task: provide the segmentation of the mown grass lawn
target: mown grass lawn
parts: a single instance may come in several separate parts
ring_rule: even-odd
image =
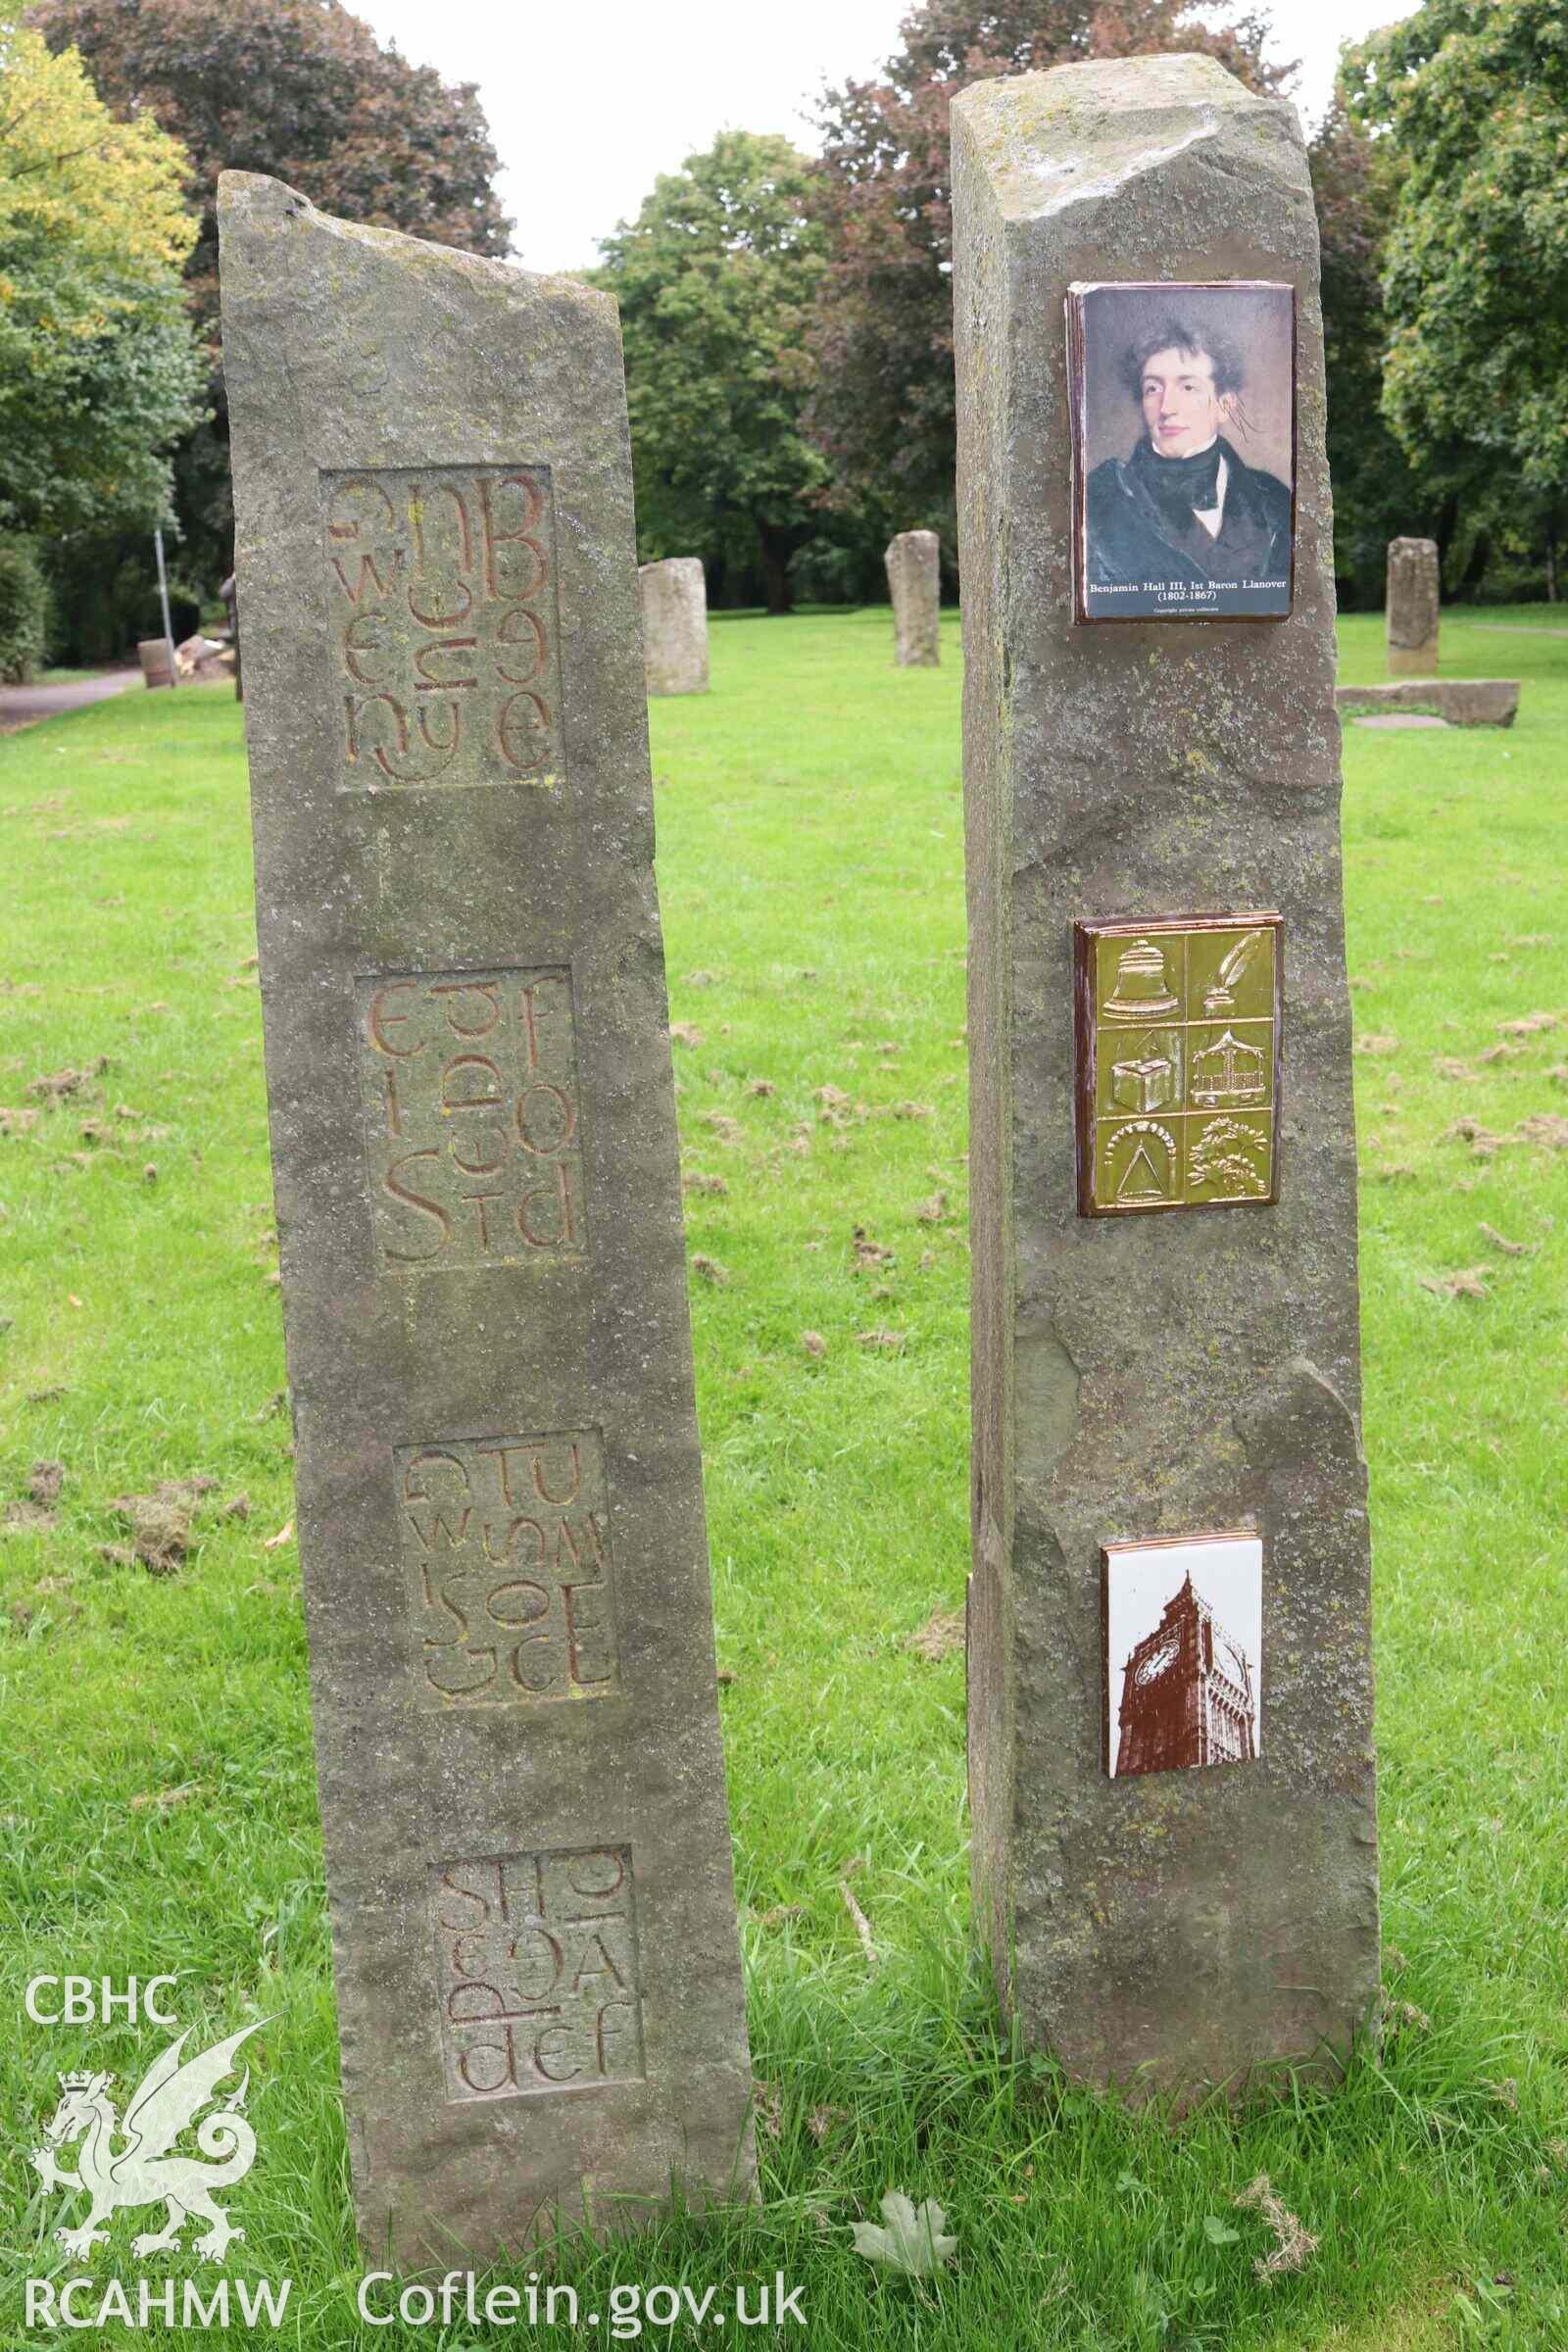
[[[887,613],[714,620],[712,695],[653,706],[654,760],[724,1719],[766,2203],[717,2230],[675,2224],[607,2255],[569,2248],[542,2270],[578,2290],[581,2342],[606,2343],[612,2283],[799,2285],[812,2346],[1568,2347],[1568,1541],[1564,1541],[1568,1229],[1568,644],[1544,612],[1444,616],[1445,669],[1526,681],[1511,732],[1348,732],[1346,828],[1360,1121],[1367,1444],[1373,1475],[1388,2032],[1339,2094],[1167,2122],[1073,2091],[1001,2042],[968,1956],[960,1641],[967,1537],[967,1292],[962,856],[956,619],[938,673],[894,671]],[[20,1505],[0,1540],[0,1966],[11,2032],[0,2048],[0,2345],[24,2342],[21,2278],[69,2266],[48,2231],[80,2213],[39,2190],[25,2161],[66,2068],[112,2066],[123,2095],[164,2044],[157,2029],[40,2029],[22,2010],[32,1975],[185,1972],[177,2005],[199,2040],[275,2015],[248,2050],[260,2158],[230,2205],[246,2232],[229,2270],[295,2281],[282,2340],[311,2348],[521,2340],[510,2330],[368,2328],[358,2321],[296,1559],[270,1204],[239,710],[220,686],[129,697],[0,741],[0,1500]],[[930,2285],[873,2272],[850,2241],[890,2186],[944,2205],[958,2252]],[[1318,2243],[1298,2272],[1259,2278],[1274,2232],[1236,2198],[1261,2172]],[[217,1482],[139,1534],[116,1500],[194,1478]],[[1344,624],[1344,674],[1381,675],[1381,620]],[[117,2224],[115,2274],[186,2275],[127,2254],[146,2213]]]

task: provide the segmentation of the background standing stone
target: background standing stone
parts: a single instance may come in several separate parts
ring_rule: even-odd
[[[1342,915],[1333,596],[1315,215],[1294,110],[1250,96],[1213,61],[1180,56],[1087,64],[972,86],[953,105],[970,973],[974,1459],[969,1710],[975,1900],[1004,2005],[1078,2077],[1184,2086],[1240,2080],[1268,2060],[1343,2056],[1374,1998],[1378,1960],[1365,1473],[1359,1439],[1355,1165]],[[1298,292],[1296,610],[1287,620],[1074,624],[1064,297],[1074,281],[1291,280]],[[1236,908],[1282,913],[1286,1066],[1278,1203],[1089,1218],[1075,1204],[1073,924]],[[1101,1546],[1229,1531],[1262,1537],[1261,1688],[1256,1760],[1112,1779],[1104,1755]],[[1148,950],[1136,947],[1119,968],[1138,987]]]
[[[1409,537],[1392,540],[1388,547],[1386,615],[1388,668],[1393,675],[1433,676],[1438,671],[1441,581],[1438,547],[1434,541]]]
[[[896,626],[896,663],[900,666],[934,666],[940,663],[940,543],[938,534],[927,529],[901,533],[888,544],[885,560]]]
[[[642,566],[639,572],[647,693],[651,696],[694,694],[709,691],[709,653],[705,572],[700,558],[667,559]]]
[[[636,598],[629,457],[615,309],[603,294],[324,217],[276,180],[229,172],[220,195],[225,364],[231,411],[267,1064],[319,1778],[355,2199],[367,2253],[448,2268],[587,2212],[598,2229],[623,2228],[667,2200],[672,2176],[694,2201],[750,2188],[748,2067],[715,1690]]]

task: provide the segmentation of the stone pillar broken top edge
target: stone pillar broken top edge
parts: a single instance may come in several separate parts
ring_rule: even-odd
[[[330,218],[276,180],[224,174],[220,219],[267,1072],[316,1740],[349,2142],[361,2242],[403,2267],[488,2257],[564,2225],[619,2231],[667,2209],[673,2181],[693,2208],[751,2192],[750,2078],[716,1696],[638,616],[629,444],[615,305],[599,291]]]

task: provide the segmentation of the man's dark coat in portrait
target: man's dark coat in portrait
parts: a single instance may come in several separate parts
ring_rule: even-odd
[[[1236,582],[1289,579],[1291,561],[1291,491],[1277,476],[1248,466],[1222,436],[1207,450],[1188,459],[1160,459],[1146,435],[1127,461],[1108,459],[1093,469],[1087,482],[1086,524],[1088,579],[1092,585],[1140,584],[1151,581]],[[1219,532],[1214,536],[1197,516],[1196,508],[1212,506],[1221,457],[1226,466],[1227,482]]]

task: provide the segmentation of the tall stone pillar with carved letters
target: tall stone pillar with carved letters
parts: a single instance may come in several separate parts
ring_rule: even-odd
[[[319,1779],[354,2186],[363,2242],[404,2264],[488,2255],[586,2214],[601,2230],[627,2226],[680,2190],[694,2202],[751,2192],[750,2083],[715,1689],[640,648],[628,441],[616,312],[603,294],[324,217],[277,181],[230,172],[220,183],[223,341],[231,416],[268,1079]]]
[[[1366,1473],[1360,1445],[1355,1167],[1342,904],[1334,611],[1316,223],[1299,131],[1290,105],[1252,96],[1207,57],[1088,63],[973,86],[953,107],[970,984],[974,1469],[969,1624],[970,1773],[976,1909],[1004,2007],[1077,2078],[1190,2093],[1289,2060],[1337,2069],[1375,1998],[1378,1941]]]

